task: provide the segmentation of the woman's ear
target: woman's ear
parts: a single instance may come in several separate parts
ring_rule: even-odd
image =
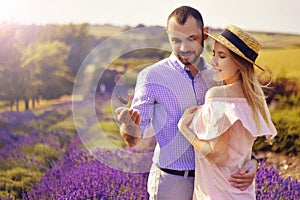
[[[207,36],[209,35],[205,34],[209,32],[209,27],[205,26],[204,29],[204,38],[203,39],[205,40],[209,37]]]

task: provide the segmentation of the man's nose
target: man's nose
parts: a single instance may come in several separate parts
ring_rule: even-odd
[[[183,52],[189,51],[189,46],[187,42],[182,42],[180,46],[180,51]]]

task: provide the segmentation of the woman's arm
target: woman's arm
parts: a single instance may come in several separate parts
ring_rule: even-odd
[[[203,140],[198,139],[194,133],[191,130],[188,126],[187,124],[180,124],[179,131],[180,129],[180,131],[188,141],[192,144],[194,148],[204,156],[207,156],[212,150],[212,149],[209,143]]]
[[[221,166],[219,165],[224,165],[225,163],[228,159],[228,144],[229,132],[227,131],[223,133],[218,137],[214,139],[207,141],[203,141],[209,143],[212,149],[207,155],[206,157],[216,164],[216,165]]]
[[[184,113],[178,124],[178,127],[180,131],[189,142],[193,145],[196,150],[209,159],[217,165],[221,165],[225,163],[227,161],[228,157],[228,139],[229,135],[228,131],[227,131],[220,136],[214,139],[210,140],[201,140],[196,137],[195,133],[193,133],[189,126],[198,108],[199,107],[192,107],[188,109],[184,112]]]
[[[190,143],[194,143],[192,142],[196,139],[196,135],[189,129],[190,122],[191,123],[198,108],[197,106],[194,106],[187,109],[186,109],[178,123],[178,128],[179,130]]]

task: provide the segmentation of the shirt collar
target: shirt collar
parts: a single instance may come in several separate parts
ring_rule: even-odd
[[[176,66],[179,66],[181,70],[182,68],[183,70],[187,67],[176,57],[178,56],[176,56],[172,53],[169,58],[172,63],[176,63]]]

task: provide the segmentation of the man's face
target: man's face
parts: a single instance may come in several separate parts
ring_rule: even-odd
[[[179,25],[174,18],[174,17],[169,19],[168,26],[168,37],[174,54],[180,59],[182,63],[189,66],[190,65],[194,65],[192,66],[197,67],[199,63],[201,53],[203,52],[203,33],[202,29],[199,28],[196,21],[193,17],[189,17],[184,25]]]

